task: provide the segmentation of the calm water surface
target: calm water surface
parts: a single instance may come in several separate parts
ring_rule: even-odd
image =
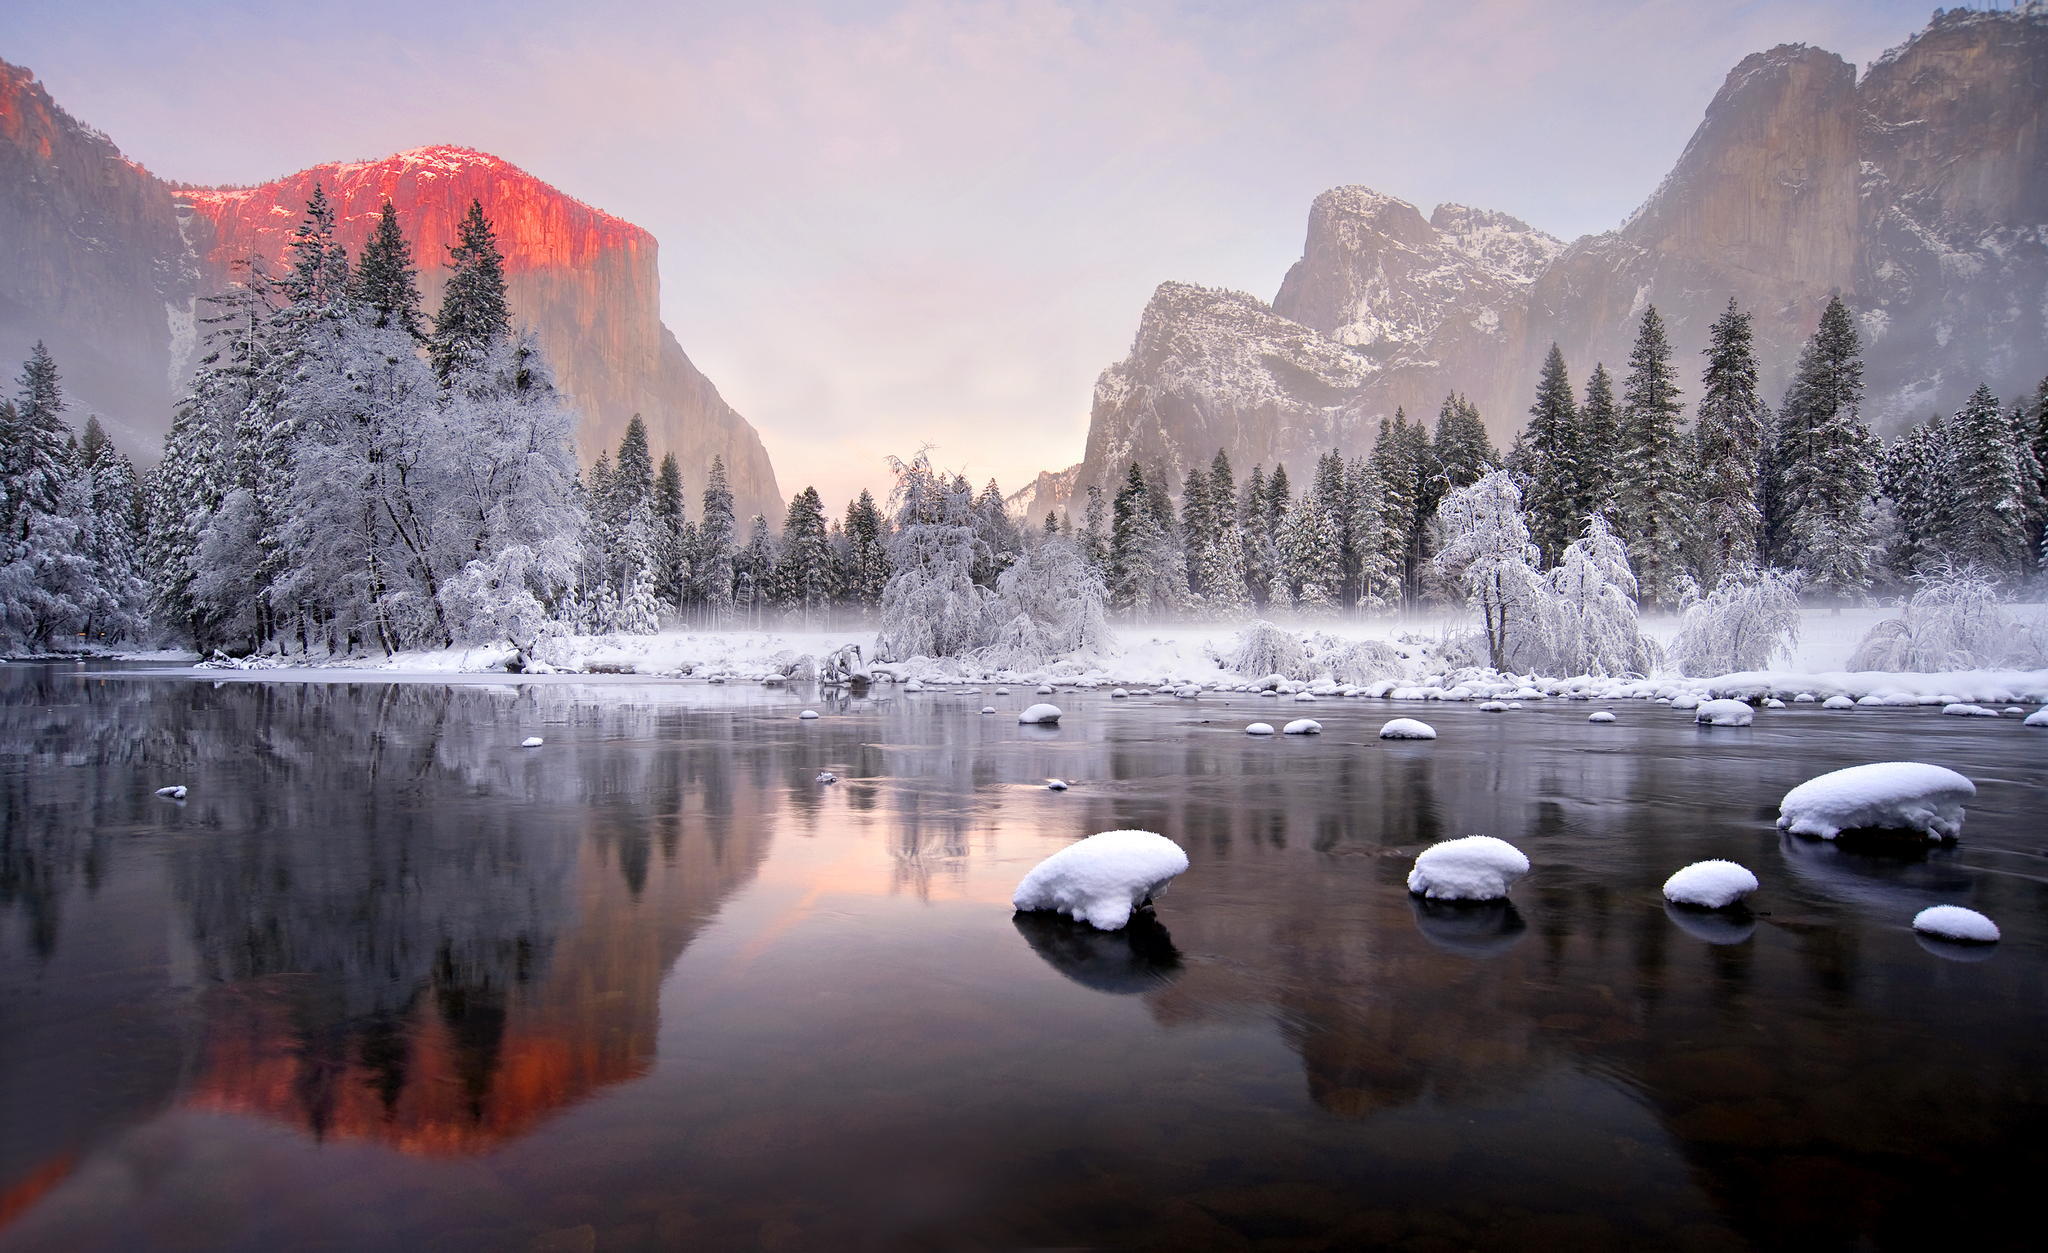
[[[0,1249],[777,1249],[1922,1248],[1939,1241],[2028,1247],[2048,1161],[2048,734],[1921,710],[1764,712],[1753,730],[1699,730],[1673,710],[1625,703],[1617,726],[1589,727],[1584,703],[1549,702],[1504,716],[1433,705],[1434,744],[1377,742],[1387,702],[1058,697],[1069,718],[1057,731],[1015,725],[1026,690],[854,700],[692,684],[223,683],[12,663],[0,667]],[[1980,785],[1960,846],[1913,862],[1781,839],[1770,821],[1785,789],[1824,769],[1901,757],[1955,766]],[[1193,860],[1149,922],[1112,936],[1010,912],[1008,893],[1033,862],[1078,836],[1128,825],[1170,834]],[[1401,886],[1416,850],[1471,831],[1513,839],[1537,866],[1508,910],[1423,908]],[[1680,864],[1736,858],[1764,880],[1751,919],[1670,914],[1657,887]],[[2007,939],[1989,954],[1930,951],[1908,928],[1914,911],[1948,901],[1992,913]],[[1311,712],[1326,725],[1320,739],[1242,737],[1245,721]],[[182,805],[149,794],[172,781],[192,788]]]

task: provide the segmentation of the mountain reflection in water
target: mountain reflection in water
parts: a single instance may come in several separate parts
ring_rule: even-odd
[[[222,683],[0,666],[0,1249],[191,1247],[1110,1247],[1167,1248],[1913,1246],[2026,1210],[2041,1165],[2043,908],[2038,751],[2015,726],[1895,710],[1843,722],[1792,709],[1708,742],[1678,714],[1645,707],[1622,736],[1584,737],[1580,709],[1432,710],[1438,742],[1379,743],[1384,702],[1324,702],[1323,736],[1245,745],[1245,702],[1060,697],[1068,719],[1050,734],[978,716],[987,694],[833,697],[694,685]],[[1980,781],[1962,846],[1904,859],[1781,839],[1763,815],[1792,782],[1852,762],[1908,757],[1956,765]],[[1029,865],[1077,836],[1125,826],[1164,831],[1189,850],[1192,869],[1122,933],[1009,910],[1009,893]],[[1477,830],[1516,841],[1536,866],[1509,906],[1413,900],[1402,880],[1421,846]],[[1764,881],[1747,915],[1668,910],[1656,890],[1673,868],[1712,856],[1744,862]],[[1905,923],[1937,899],[1991,912],[2007,939],[1968,963],[1922,946]],[[192,787],[182,806],[150,795],[172,780]]]

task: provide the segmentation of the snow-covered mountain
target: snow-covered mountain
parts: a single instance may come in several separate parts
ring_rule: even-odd
[[[1269,309],[1252,298],[1165,283],[1146,307],[1130,356],[1105,371],[1097,385],[1085,458],[1066,494],[1115,481],[1132,457],[1172,469],[1227,449],[1239,468],[1283,458],[1298,472],[1330,446],[1361,453],[1397,406],[1431,421],[1447,392],[1468,394],[1502,442],[1521,426],[1543,355],[1554,340],[1564,349],[1576,385],[1600,361],[1620,377],[1641,310],[1653,302],[1663,316],[1690,393],[1709,324],[1732,296],[1753,313],[1766,393],[1775,398],[1830,294],[1839,291],[1859,316],[1866,342],[1866,418],[1885,434],[1960,402],[1980,380],[2008,398],[2031,390],[2048,368],[2048,6],[2038,1],[2009,11],[1948,11],[1862,74],[1834,53],[1794,44],[1746,57],[1728,76],[1668,177],[1619,228],[1566,245],[1506,214],[1443,204],[1426,218],[1413,204],[1360,186],[1333,188],[1312,203],[1304,249]]]
[[[80,412],[99,412],[129,452],[147,457],[167,427],[173,401],[199,351],[196,298],[224,289],[251,256],[277,263],[316,181],[336,205],[340,239],[353,250],[361,246],[386,196],[396,205],[411,239],[429,309],[437,300],[456,223],[474,197],[492,219],[503,250],[514,317],[537,331],[578,411],[578,442],[585,459],[617,443],[633,413],[645,417],[656,452],[674,450],[694,491],[713,454],[724,456],[741,516],[757,511],[779,518],[782,507],[772,465],[754,429],[728,405],[660,320],[656,241],[642,228],[580,202],[500,157],[458,146],[432,146],[372,161],[321,164],[251,188],[198,188],[165,183],[120,154],[112,142],[66,115],[27,70],[0,62],[0,359],[18,362],[38,337],[50,342]]]

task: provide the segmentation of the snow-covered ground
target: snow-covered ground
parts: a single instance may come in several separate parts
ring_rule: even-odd
[[[1446,661],[1442,648],[1470,622],[1461,614],[1363,622],[1296,623],[1287,627],[1303,640],[1306,664],[1292,676],[1239,674],[1230,668],[1244,624],[1117,626],[1115,648],[1020,671],[995,671],[962,659],[917,658],[876,668],[881,681],[996,681],[1088,687],[1164,688],[1193,684],[1212,689],[1259,685],[1331,695],[1373,695],[1415,700],[1522,700],[1545,697],[1703,700],[1717,697],[1844,698],[1865,705],[1976,702],[1997,706],[2048,703],[2048,670],[1929,673],[1845,672],[1841,667],[1867,630],[1894,609],[1807,609],[1795,657],[1776,669],[1702,678],[1665,673],[1641,680],[1507,676]],[[839,630],[669,630],[657,634],[554,638],[542,647],[543,662],[520,677],[623,675],[751,682],[810,677],[806,666],[850,644],[871,652],[875,639],[871,627]],[[219,677],[338,678],[337,670],[409,677],[504,674],[512,653],[506,648],[456,648],[320,667],[295,667],[264,660],[249,670],[212,670]],[[1666,644],[1678,631],[1675,616],[1646,619],[1646,633]],[[1387,646],[1362,664],[1355,646],[1374,641]],[[2043,616],[2043,605],[2013,606],[2023,619]]]

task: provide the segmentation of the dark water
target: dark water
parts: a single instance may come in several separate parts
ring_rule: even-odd
[[[975,712],[1029,698],[930,694],[851,703],[704,686],[221,683],[10,664],[0,682],[0,1249],[798,1249],[1901,1248],[2030,1245],[2048,1132],[2048,733],[1925,711],[1768,712],[1754,729],[1701,731],[1671,710],[1624,704],[1618,726],[1588,727],[1585,705],[1553,702],[1505,716],[1374,702],[1062,698],[1068,725],[1043,731]],[[1911,862],[1780,840],[1769,819],[1786,788],[1826,768],[1903,757],[1955,766],[1980,784],[1959,849]],[[1125,825],[1169,833],[1193,860],[1150,922],[1113,937],[1010,913],[1007,894],[1030,864],[1074,837]],[[1537,865],[1507,911],[1421,909],[1401,888],[1411,856],[1430,840],[1477,831],[1513,839]],[[1656,889],[1679,864],[1716,855],[1744,861],[1765,883],[1746,922],[1668,915]],[[1992,913],[2007,939],[1978,962],[1926,949],[1907,927],[1915,910],[1946,901]],[[1319,740],[1237,734],[1251,717],[1307,712],[1326,724]],[[1373,739],[1386,717],[1421,712],[1443,736],[1427,745]],[[192,788],[182,805],[149,794],[170,781]]]

